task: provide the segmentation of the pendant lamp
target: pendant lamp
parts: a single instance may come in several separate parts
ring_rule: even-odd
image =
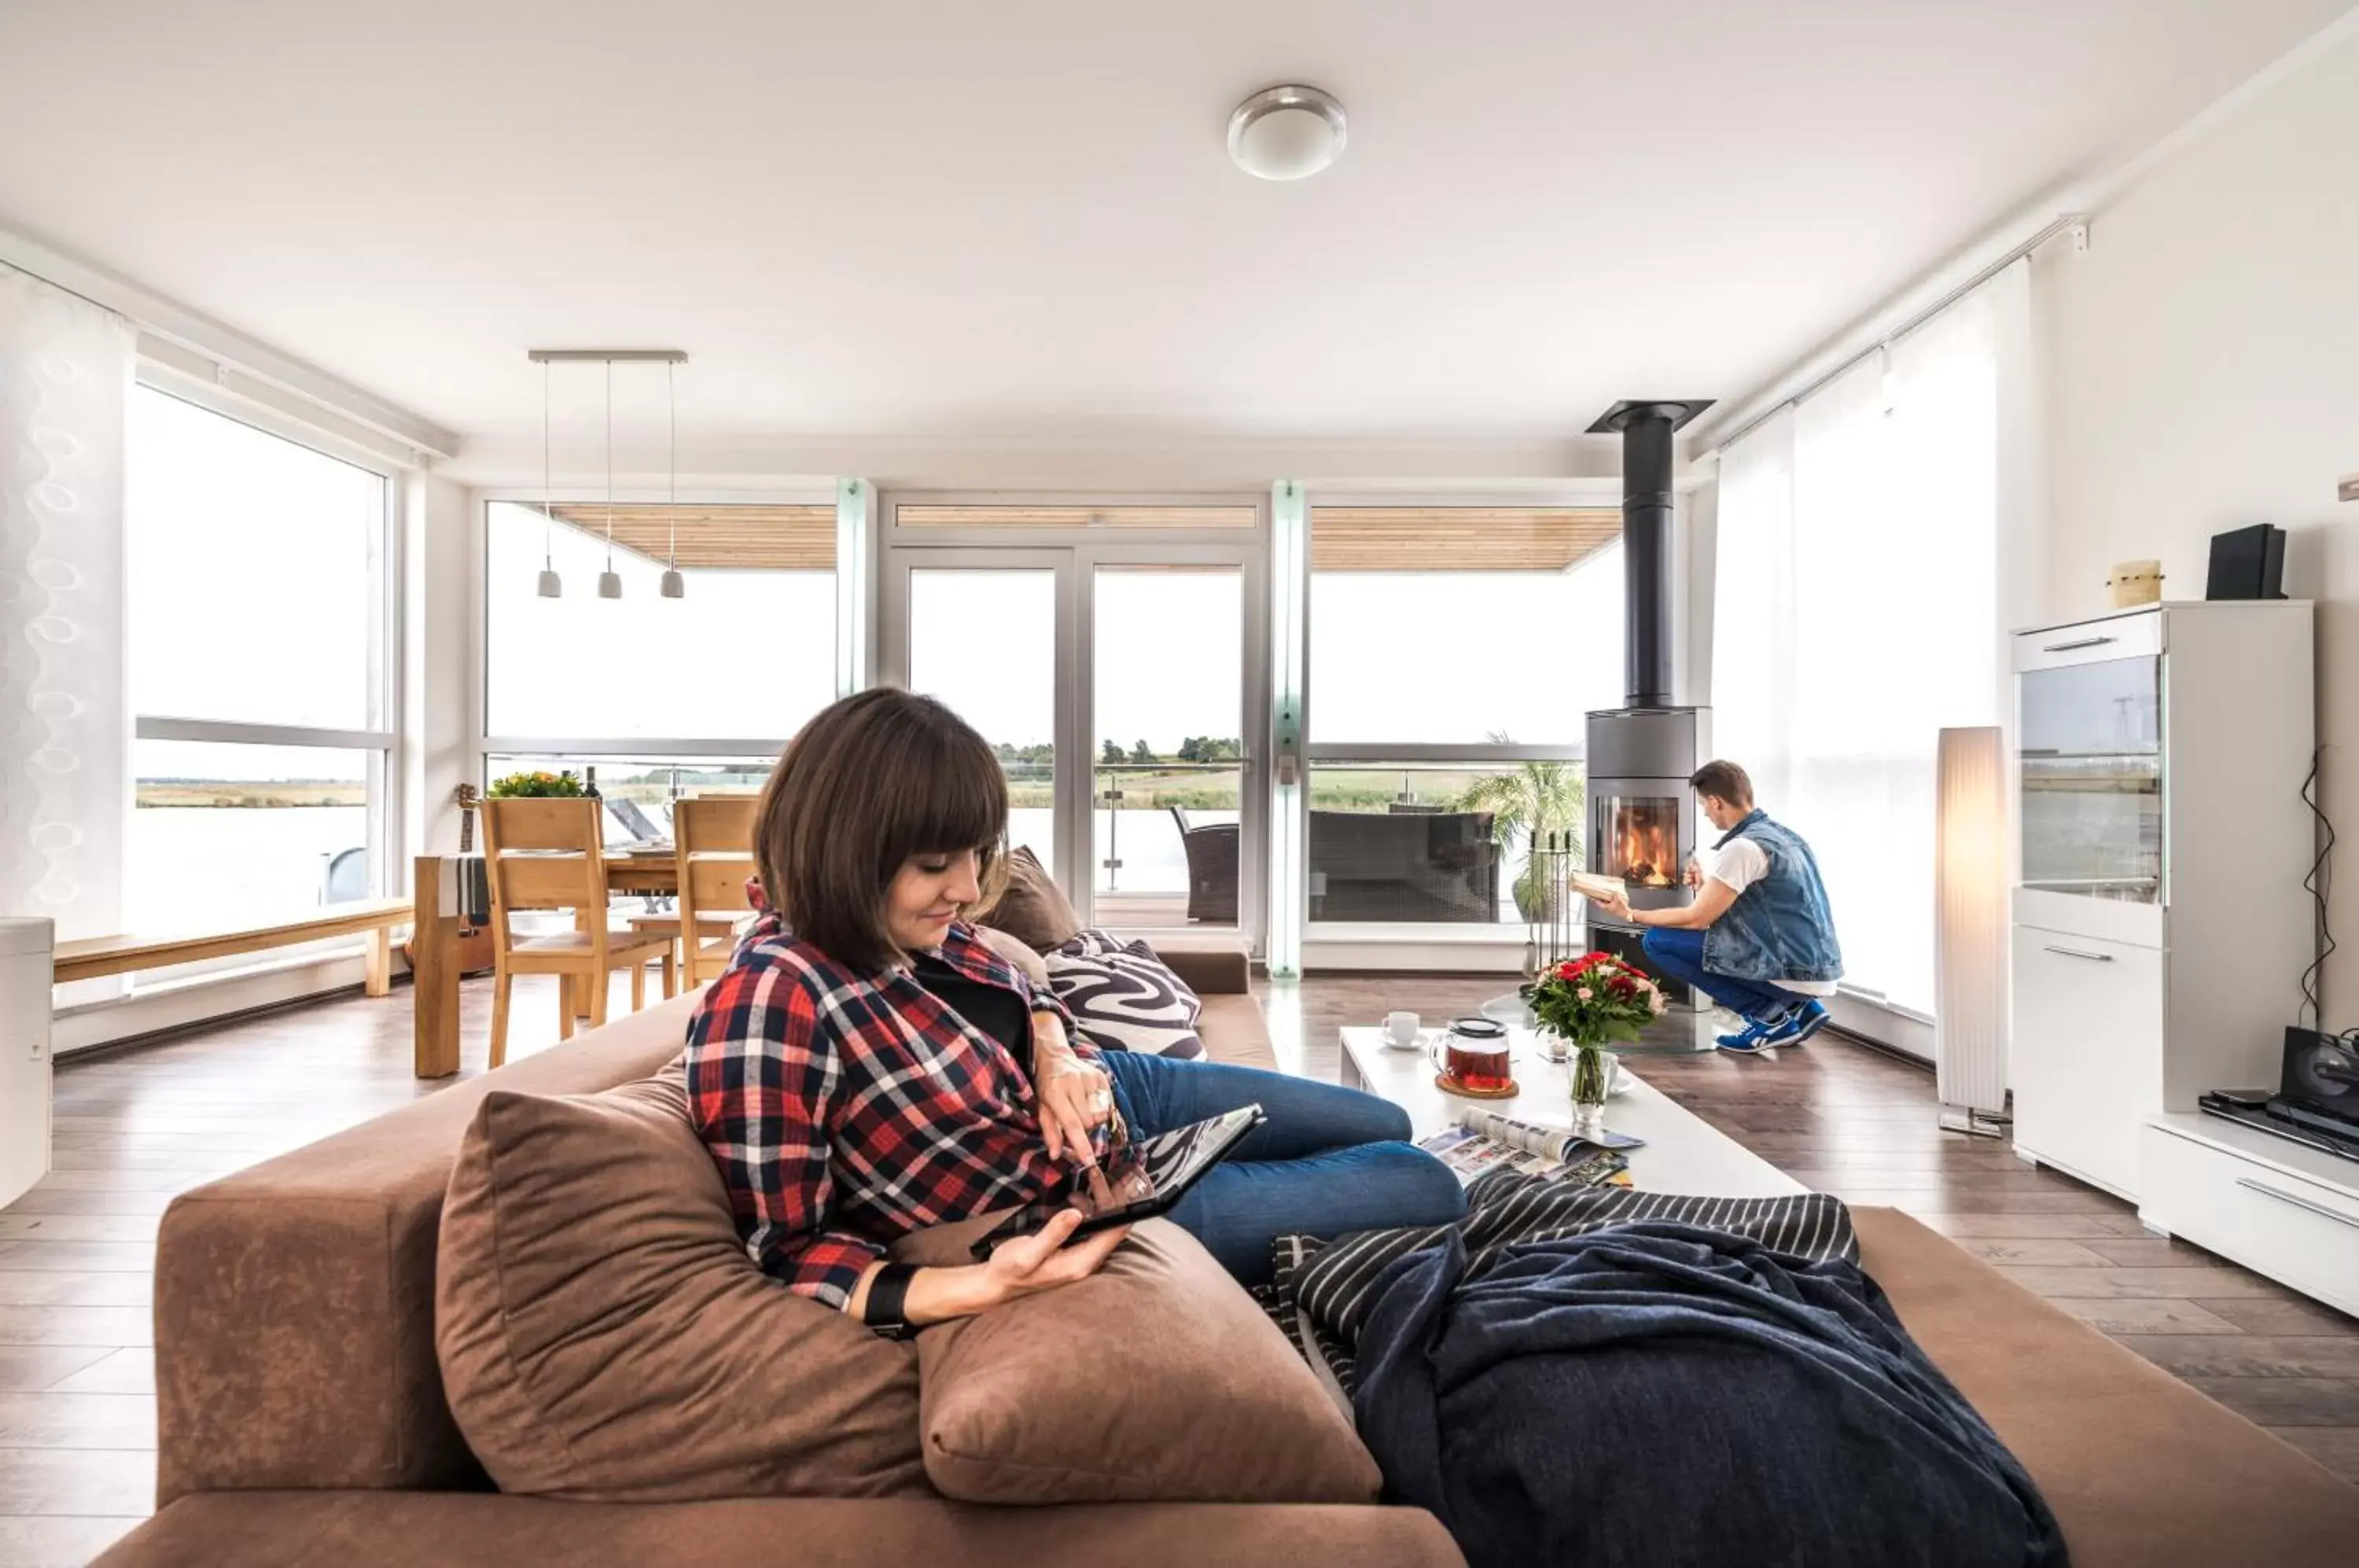
[[[684,579],[677,567],[677,439],[676,387],[673,365],[668,362],[666,366],[669,426],[669,495],[668,518],[669,528],[667,568],[660,580],[659,593],[663,598],[679,599],[684,598]]]
[[[623,582],[614,568],[613,552],[614,468],[614,445],[612,407],[612,360],[605,361],[605,433],[607,484],[605,527],[607,550],[605,567],[598,580],[598,595],[604,599],[621,599]]]
[[[538,574],[538,593],[539,597],[553,599],[562,596],[561,578],[553,566],[553,501],[550,476],[550,366],[544,360],[544,485],[542,511],[544,516],[544,567]]]

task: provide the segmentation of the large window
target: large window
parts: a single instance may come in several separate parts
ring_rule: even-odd
[[[1623,606],[1618,512],[1609,508],[1324,505],[1312,510],[1310,650],[1310,758],[1306,913],[1312,923],[1416,927],[1516,924],[1551,915],[1554,900],[1532,852],[1573,845],[1583,820],[1581,745],[1586,712],[1621,702]]]
[[[484,786],[520,770],[594,775],[610,846],[669,839],[673,804],[685,795],[757,791],[785,740],[837,695],[836,508],[831,504],[648,505],[494,501],[486,506]],[[601,596],[601,575],[614,572],[620,597]],[[663,595],[664,574],[678,570],[680,595]],[[543,572],[557,573],[557,594],[541,593]]]
[[[2027,333],[2026,266],[2022,264],[1723,450],[1720,471],[1712,692],[1716,749],[1751,770],[1761,804],[1810,842],[1828,888],[1850,986],[1927,1014],[1933,1002],[1935,757],[1941,727],[2001,723],[2006,713],[1997,569],[2002,548],[2000,454],[2006,344]]]
[[[293,915],[320,903],[369,897],[384,887],[386,758],[393,742],[386,672],[391,663],[387,477],[144,387],[131,399],[127,434],[128,686],[136,721],[135,806],[127,860],[125,924],[139,931],[202,931]]]
[[[600,739],[787,737],[836,696],[835,511],[832,506],[615,506],[602,505],[492,503],[487,508],[485,726],[492,737]],[[681,572],[682,596],[664,598],[659,591],[668,562]],[[619,600],[600,597],[598,582],[611,565],[622,589]],[[549,598],[538,591],[544,567],[557,572],[561,593]]]

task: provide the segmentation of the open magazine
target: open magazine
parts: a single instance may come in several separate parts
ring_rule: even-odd
[[[1420,1141],[1420,1146],[1452,1170],[1463,1184],[1493,1171],[1507,1170],[1586,1186],[1610,1182],[1628,1186],[1626,1149],[1643,1146],[1643,1138],[1602,1129],[1594,1140],[1585,1139],[1560,1127],[1548,1127],[1490,1111],[1470,1108],[1462,1112],[1455,1124]]]

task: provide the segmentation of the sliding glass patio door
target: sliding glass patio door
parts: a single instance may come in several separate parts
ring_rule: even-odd
[[[901,614],[886,619],[894,630],[899,683],[941,700],[981,733],[1000,757],[1010,797],[1009,843],[1027,848],[1060,879],[1072,860],[1069,818],[1077,786],[1069,746],[1060,745],[1061,708],[1070,702],[1064,606],[1071,594],[1071,566],[1054,552],[911,551],[897,558],[893,583]]]
[[[1257,942],[1262,922],[1266,699],[1259,683],[1266,592],[1259,544],[1121,541],[1050,546],[895,545],[885,553],[877,661],[883,677],[942,700],[980,730],[1000,757],[1011,794],[1010,842],[1031,847],[1089,923],[1124,931],[1232,930]]]

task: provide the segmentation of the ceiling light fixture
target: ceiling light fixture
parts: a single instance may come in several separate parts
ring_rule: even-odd
[[[677,506],[677,419],[672,367],[687,361],[687,354],[677,349],[528,349],[527,360],[544,366],[544,475],[542,509],[545,522],[544,569],[539,572],[538,593],[543,598],[561,597],[561,582],[553,565],[554,506],[550,452],[551,400],[550,368],[555,363],[599,363],[604,369],[606,481],[605,529],[606,553],[605,570],[600,574],[597,592],[601,599],[621,599],[622,581],[614,565],[614,448],[613,408],[613,367],[615,363],[663,363],[667,367],[667,393],[670,410],[671,496]],[[676,566],[677,524],[674,518],[669,559],[660,590],[664,597],[682,598],[682,583]]]
[[[660,580],[659,593],[663,598],[679,599],[684,598],[684,580],[677,566],[677,434],[676,393],[673,364],[667,362],[669,503],[668,518],[669,526],[667,568]]]
[[[1254,94],[1237,107],[1229,119],[1227,142],[1230,158],[1245,171],[1266,180],[1294,180],[1316,174],[1335,162],[1346,143],[1346,121],[1342,104],[1331,94],[1315,87],[1295,84],[1273,87]]]
[[[606,561],[598,582],[598,595],[606,599],[621,599],[623,583],[613,563],[614,452],[612,380],[612,360],[605,363],[605,435],[607,485],[605,517]]]
[[[553,566],[553,497],[550,476],[550,366],[544,360],[544,480],[542,510],[544,515],[544,567],[538,575],[538,593],[540,597],[554,599],[562,596],[561,578]]]

